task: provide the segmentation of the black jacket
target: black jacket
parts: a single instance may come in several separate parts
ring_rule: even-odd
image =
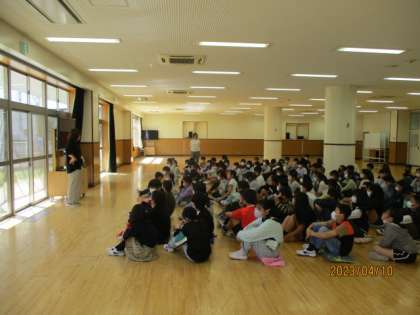
[[[150,206],[145,203],[140,204],[136,204],[132,209],[129,215],[129,221],[128,219],[129,227],[125,231],[123,237],[125,240],[131,237],[135,237],[140,244],[145,245],[152,248],[157,244],[159,235],[158,236],[158,232],[151,219],[151,214],[152,210]]]

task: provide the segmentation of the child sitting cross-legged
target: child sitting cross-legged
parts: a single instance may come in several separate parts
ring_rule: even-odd
[[[237,234],[237,239],[241,241],[241,248],[237,251],[229,253],[229,258],[236,260],[246,260],[251,249],[255,252],[256,256],[261,259],[268,258],[275,258],[279,257],[278,249],[283,242],[283,231],[281,223],[282,213],[276,208],[273,200],[265,200],[258,203],[255,209],[255,215],[256,219]]]
[[[384,232],[383,239],[373,249],[373,251],[369,252],[369,258],[373,260],[386,261],[392,260],[398,263],[413,263],[416,261],[417,253],[416,243],[410,235],[404,224],[402,224],[403,220],[403,216],[400,210],[392,209],[382,213],[382,220],[384,223]]]
[[[186,258],[192,262],[198,263],[207,261],[209,259],[211,252],[211,241],[213,236],[207,224],[199,218],[196,208],[190,207],[185,207],[182,213],[181,223],[174,233],[168,244],[163,245],[166,251],[172,252],[177,248],[182,246]]]
[[[314,222],[306,229],[306,237],[309,241],[309,244],[304,244],[303,249],[296,252],[299,256],[306,256],[315,257],[320,249],[324,249],[330,254],[334,256],[348,256],[352,250],[354,238],[354,231],[352,226],[348,219],[351,213],[351,208],[347,205],[339,203],[332,215],[332,220],[324,222]]]

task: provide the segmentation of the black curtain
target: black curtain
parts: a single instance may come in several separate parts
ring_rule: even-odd
[[[74,104],[72,116],[76,121],[76,128],[81,132],[82,132],[83,120],[84,102],[84,98],[85,90],[78,87],[76,87],[76,90]]]
[[[115,130],[114,113],[113,108],[113,104],[110,104],[109,109],[109,139],[110,143],[109,148],[109,172],[117,172],[116,153],[116,149]]]

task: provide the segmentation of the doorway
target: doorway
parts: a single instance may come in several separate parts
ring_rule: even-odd
[[[109,104],[100,98],[99,103],[98,113],[99,119],[99,150],[100,168],[100,172],[104,172],[108,171],[109,165]]]

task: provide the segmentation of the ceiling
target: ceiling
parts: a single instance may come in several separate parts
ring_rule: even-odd
[[[420,83],[389,82],[382,79],[389,76],[420,77],[420,0],[352,0],[264,0],[260,1],[234,0],[67,0],[86,23],[59,25],[50,23],[23,0],[0,0],[0,18],[25,33],[43,46],[55,53],[123,98],[133,111],[156,110],[163,112],[181,112],[176,110],[182,108],[192,111],[200,110],[219,113],[236,106],[241,102],[258,102],[284,107],[291,103],[313,104],[315,109],[323,107],[323,102],[311,102],[308,98],[323,98],[326,85],[351,84],[358,88],[372,90],[374,94],[358,96],[358,103],[365,109],[384,109],[384,104],[366,104],[368,98],[381,99],[385,97],[393,99],[396,105],[407,106],[411,109],[420,108],[420,96],[408,96],[406,92],[420,92]],[[49,43],[44,38],[48,36],[121,38],[121,44],[77,44]],[[205,55],[208,61],[201,66],[159,64],[159,54],[172,54]],[[270,46],[265,49],[198,47],[198,41],[269,42]],[[343,46],[403,49],[408,51],[401,55],[381,55],[340,53],[335,50]],[[292,78],[291,73],[330,73],[339,75],[337,79],[324,79]],[[214,95],[215,99],[197,99],[167,94],[168,89],[186,89],[194,95]],[[88,68],[138,68],[138,73],[88,73]],[[192,70],[221,70],[242,72],[239,76],[204,75],[192,74]],[[154,95],[148,100],[156,103],[138,104],[135,97],[122,97],[126,94],[139,94]],[[225,90],[217,91],[188,89],[193,85],[226,86]],[[110,88],[110,84],[146,84],[147,88]],[[264,90],[271,87],[286,88],[301,88],[301,92],[270,92]],[[254,96],[278,96],[278,101],[255,101],[248,99]],[[245,114],[254,114],[262,110],[262,106],[250,106],[254,110],[244,110]],[[196,102],[211,102],[201,106]],[[185,106],[189,102],[196,103]]]

